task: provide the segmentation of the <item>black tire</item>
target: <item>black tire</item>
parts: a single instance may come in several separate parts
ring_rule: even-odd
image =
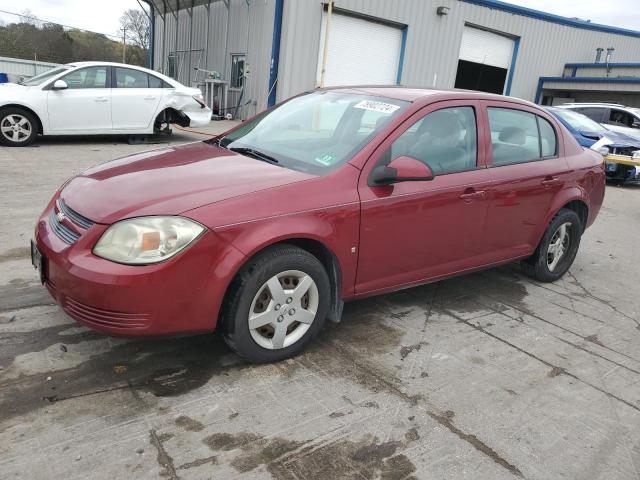
[[[521,263],[525,273],[541,282],[552,282],[562,277],[572,265],[578,251],[583,229],[580,219],[574,211],[567,209],[562,209],[553,219],[549,225],[539,245],[533,255]],[[551,271],[549,263],[554,257],[550,251],[549,247],[554,237],[559,231],[560,227],[566,224],[569,224],[567,232],[568,242],[565,252]]]
[[[250,362],[261,363],[279,361],[296,355],[302,351],[321,329],[324,324],[330,305],[331,294],[330,281],[324,266],[315,256],[300,248],[285,243],[267,249],[244,266],[232,283],[222,308],[221,323],[224,339],[231,349]],[[291,270],[297,270],[310,276],[316,284],[318,296],[318,304],[315,317],[302,337],[294,343],[286,347],[275,349],[265,348],[257,343],[252,336],[249,326],[249,314],[254,299],[267,281],[276,275]]]
[[[33,143],[36,139],[39,132],[38,129],[38,122],[35,116],[28,111],[15,107],[9,107],[7,108],[0,109],[0,127],[7,127],[11,126],[10,122],[8,118],[14,115],[26,120],[26,123],[20,126],[22,130],[18,133],[19,137],[19,140],[13,140],[4,134],[5,132],[0,131],[0,143],[5,146],[20,147],[27,146]],[[27,130],[28,134],[23,133]]]

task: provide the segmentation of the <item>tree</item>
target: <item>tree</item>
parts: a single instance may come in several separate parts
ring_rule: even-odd
[[[137,9],[129,9],[124,12],[120,19],[121,26],[120,31],[121,35],[131,42],[137,47],[142,50],[145,59],[148,51],[150,38],[150,20],[147,13],[145,11]]]
[[[37,19],[33,13],[30,9],[25,9],[21,12],[20,17],[21,24],[22,23],[24,23],[32,25],[36,25],[37,23]]]

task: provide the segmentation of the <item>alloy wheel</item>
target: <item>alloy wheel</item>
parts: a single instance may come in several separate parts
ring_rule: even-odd
[[[9,114],[0,121],[0,133],[8,140],[12,142],[19,143],[28,140],[32,133],[32,125],[29,119],[19,114]]]
[[[547,266],[550,272],[553,272],[562,258],[564,257],[570,246],[571,240],[570,230],[572,226],[570,222],[565,222],[555,231],[549,243],[547,251]]]
[[[263,348],[270,349],[279,349],[288,347],[300,340],[309,329],[315,318],[319,303],[318,287],[310,275],[298,270],[288,270],[273,276],[260,287],[253,300],[249,312],[248,321],[250,333],[254,341]]]

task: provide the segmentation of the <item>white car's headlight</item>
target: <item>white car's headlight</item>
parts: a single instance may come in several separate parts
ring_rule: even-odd
[[[114,224],[105,231],[93,249],[93,253],[98,256],[118,263],[142,265],[156,263],[172,257],[185,248],[206,229],[200,224],[182,217],[169,216],[165,217],[155,216],[134,218],[121,221]]]

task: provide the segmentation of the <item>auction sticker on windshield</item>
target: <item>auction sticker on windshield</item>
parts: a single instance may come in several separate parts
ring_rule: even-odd
[[[392,113],[401,107],[397,105],[378,101],[368,100],[363,100],[353,106],[356,108],[373,111],[387,113]]]

